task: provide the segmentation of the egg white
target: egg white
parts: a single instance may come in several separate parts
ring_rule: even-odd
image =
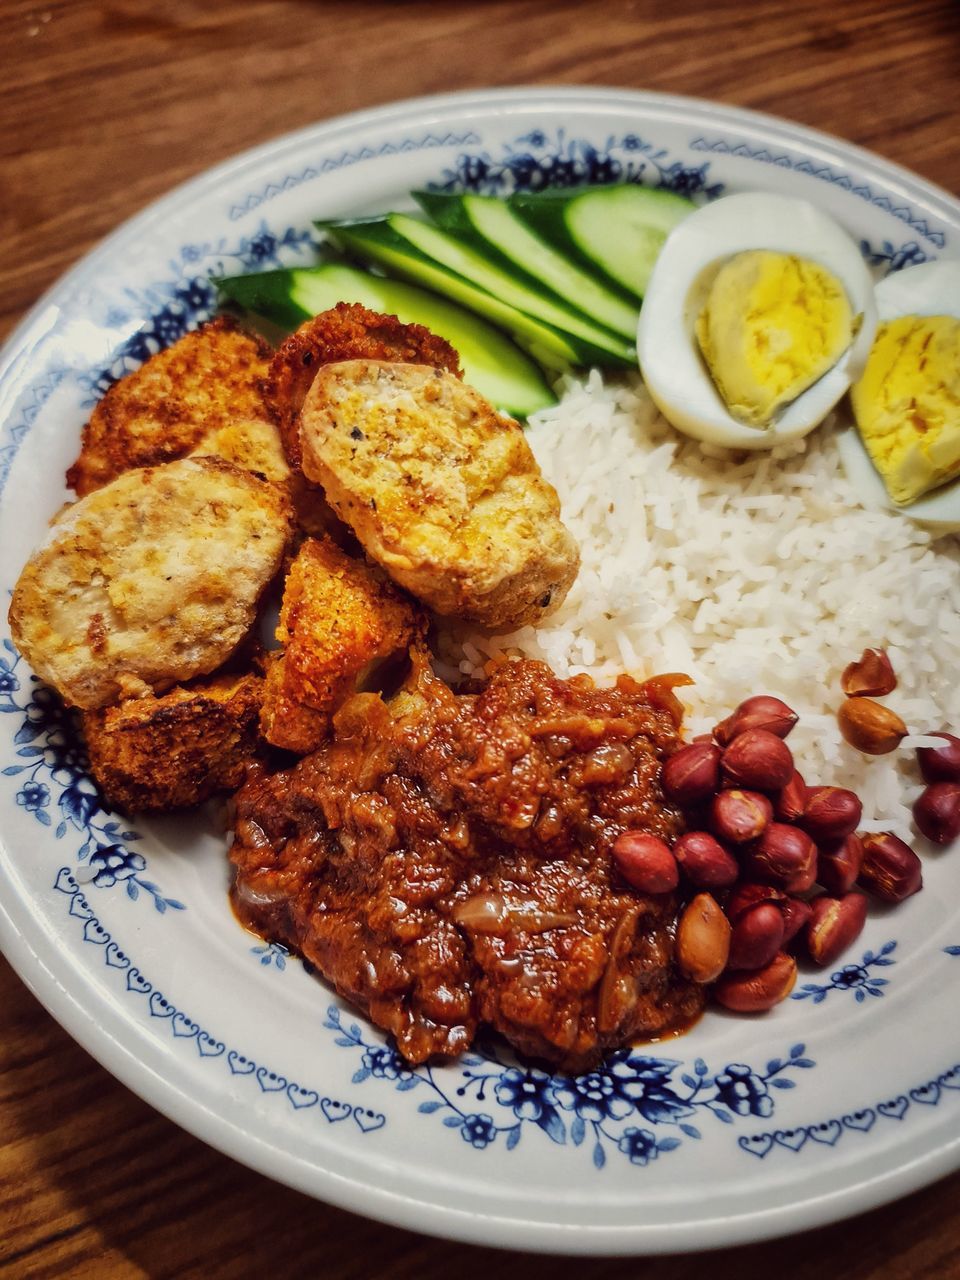
[[[649,393],[665,417],[680,431],[702,441],[739,449],[767,449],[810,433],[823,420],[862,371],[874,339],[877,320],[871,276],[856,245],[835,221],[807,201],[766,193],[743,193],[722,198],[692,213],[671,232],[655,264],[640,313],[637,344],[639,364]],[[854,341],[825,375],[788,405],[766,430],[745,425],[730,414],[702,358],[695,334],[696,319],[719,267],[734,254],[749,250],[764,250],[793,255],[819,263],[841,281],[855,315],[863,317]]]
[[[924,495],[912,503],[902,506],[893,502],[855,426],[849,426],[837,434],[841,460],[848,478],[857,490],[866,506],[893,510],[922,524],[939,534],[960,531],[960,477]],[[936,261],[900,270],[888,276],[876,285],[875,294],[878,318],[884,322],[906,315],[930,316],[945,315],[960,319],[960,261]]]

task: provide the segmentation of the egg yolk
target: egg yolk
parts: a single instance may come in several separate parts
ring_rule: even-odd
[[[857,327],[847,295],[839,281],[825,268],[804,258],[763,250],[750,250],[736,255],[724,263],[714,279],[695,327],[700,348],[719,392],[731,414],[746,425],[767,428],[779,412],[828,372],[851,342]]]
[[[907,315],[880,325],[862,379],[850,390],[853,411],[863,442],[893,501],[906,504],[960,474],[960,320],[947,316],[920,317]]]

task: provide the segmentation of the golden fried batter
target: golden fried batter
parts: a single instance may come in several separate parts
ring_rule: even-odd
[[[291,472],[284,454],[277,429],[272,422],[255,419],[240,419],[215,428],[202,437],[194,449],[186,456],[209,456],[218,457],[237,466],[257,473],[276,483],[290,482]]]
[[[269,366],[270,349],[263,341],[242,331],[233,320],[221,317],[188,334],[112,386],[97,405],[83,431],[81,454],[67,472],[67,483],[82,497],[127,471],[166,462],[197,452],[202,440],[208,442],[202,452],[221,452],[209,443],[222,428],[234,427],[225,457],[279,480],[287,473],[270,427],[271,419],[261,388]]]
[[[317,749],[326,738],[330,727],[329,712],[316,710],[297,700],[286,689],[286,665],[283,653],[275,652],[268,655],[263,697],[260,713],[260,731],[265,740],[273,745],[298,754],[305,755]]]
[[[545,480],[518,424],[500,415],[478,393],[448,373],[427,366],[356,360],[325,366],[317,375],[301,412],[302,466],[307,479],[321,484],[334,510],[351,528],[370,557],[385,568],[392,578],[441,614],[471,620],[493,629],[534,623],[563,600],[576,575],[580,559],[575,542],[560,521],[557,493]]]
[[[33,667],[71,705],[91,709],[210,673],[225,661],[251,628],[260,594],[278,570],[292,530],[292,515],[286,490],[219,459],[204,457],[128,472],[69,507],[25,566],[13,594],[9,616],[14,640]]]
[[[458,354],[448,342],[418,324],[403,324],[395,316],[376,313],[358,304],[341,303],[309,320],[280,344],[271,362],[265,388],[266,399],[280,432],[286,454],[293,466],[299,466],[298,421],[301,407],[319,369],[325,364],[358,359],[371,359],[430,365],[462,378]]]
[[[247,764],[256,756],[257,724],[264,680],[254,674],[222,675],[173,688],[167,694],[127,700],[116,706],[82,713],[81,722],[90,757],[92,774],[111,806],[129,813],[169,810],[197,805],[219,791],[236,789],[243,780]]]
[[[418,610],[380,572],[359,560],[350,559],[330,539],[311,539],[304,542],[287,576],[276,637],[285,648],[281,661],[274,659],[268,671],[261,725],[264,736],[271,744],[293,750],[312,750],[326,734],[328,714],[358,687],[379,663],[405,651],[422,624]]]

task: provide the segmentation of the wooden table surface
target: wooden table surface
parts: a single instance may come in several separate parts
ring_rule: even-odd
[[[669,0],[596,0],[592,4],[515,0],[452,4],[286,0],[65,2],[6,0],[0,6],[0,339],[52,281],[117,224],[175,184],[242,149],[323,117],[418,94],[491,85],[569,83],[660,89],[763,109],[845,136],[960,193],[960,26],[952,0]],[[273,1184],[185,1134],[117,1083],[58,1027],[0,959],[0,1273],[5,1276],[186,1277],[434,1277],[453,1265],[460,1280],[496,1273],[506,1279],[544,1272],[586,1279],[626,1275],[685,1280],[705,1268],[721,1276],[815,1280],[960,1276],[960,1175],[851,1222],[707,1257],[681,1256],[647,1261],[536,1259],[440,1242],[365,1221]]]

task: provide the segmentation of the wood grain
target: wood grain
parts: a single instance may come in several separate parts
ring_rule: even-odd
[[[954,191],[960,191],[960,36],[956,6],[948,0],[794,0],[668,0],[599,0],[591,5],[549,0],[477,0],[472,4],[272,0],[50,3],[3,0],[0,20],[0,337],[56,278],[114,226],[175,184],[239,150],[315,120],[419,93],[518,83],[585,83],[683,92],[782,114],[866,145]],[[634,1262],[552,1260],[450,1245],[369,1223],[269,1183],[177,1129],[113,1080],[46,1015],[4,962],[0,966],[0,1274],[19,1277],[331,1277],[440,1278],[452,1264],[464,1280],[494,1272],[507,1280],[541,1271],[588,1280],[625,1275],[691,1280],[704,1269],[746,1280],[887,1280],[960,1277],[959,1176],[849,1223],[715,1255]]]

